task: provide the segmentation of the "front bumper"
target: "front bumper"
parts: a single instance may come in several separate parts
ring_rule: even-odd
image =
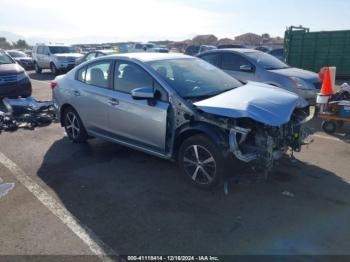
[[[29,79],[27,79],[23,80],[18,82],[10,83],[4,85],[0,85],[0,97],[7,97],[11,98],[22,97],[27,97],[31,95],[32,91],[32,87],[30,82]]]

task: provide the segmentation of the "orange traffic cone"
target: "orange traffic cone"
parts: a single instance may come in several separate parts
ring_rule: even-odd
[[[327,67],[324,72],[322,87],[320,91],[322,95],[332,95],[333,93],[332,83],[330,70],[329,67]]]

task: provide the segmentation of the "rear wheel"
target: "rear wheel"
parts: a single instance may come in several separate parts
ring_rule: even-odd
[[[65,130],[67,134],[70,139],[71,140],[76,143],[80,143],[84,142],[88,139],[88,135],[82,122],[78,114],[73,108],[69,107],[64,112],[63,119]]]
[[[336,121],[332,120],[326,120],[328,121],[323,121],[322,126],[322,128],[326,133],[331,134],[335,132],[337,127],[337,125]]]
[[[216,145],[208,138],[202,135],[196,135],[185,140],[181,146],[179,151],[178,160],[181,171],[190,182],[198,187],[206,189],[212,188],[216,186],[222,182],[225,172],[224,167],[225,159],[221,152],[220,148]]]
[[[38,62],[34,62],[34,66],[35,70],[36,73],[41,74],[42,70],[37,63]]]

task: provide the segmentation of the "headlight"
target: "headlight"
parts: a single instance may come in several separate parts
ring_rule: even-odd
[[[300,89],[311,89],[305,81],[297,77],[290,77],[290,78],[292,81],[295,88]]]
[[[25,71],[20,73],[17,75],[17,81],[21,81],[25,79],[28,79],[29,78],[26,72]]]

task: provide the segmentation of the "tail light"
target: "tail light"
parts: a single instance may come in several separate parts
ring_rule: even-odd
[[[52,80],[50,84],[52,90],[57,86],[57,82],[54,80]]]

